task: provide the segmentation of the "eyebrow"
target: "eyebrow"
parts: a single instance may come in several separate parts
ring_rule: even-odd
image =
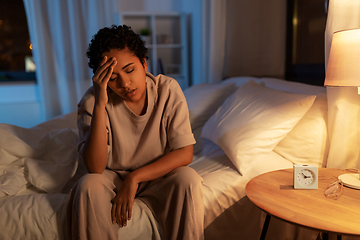
[[[126,65],[121,69],[123,70],[129,66],[135,63],[130,63]]]

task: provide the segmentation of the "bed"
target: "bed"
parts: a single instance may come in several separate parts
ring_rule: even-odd
[[[190,87],[184,91],[189,106],[191,126],[197,142],[194,146],[194,156],[191,165],[203,178],[205,213],[204,230],[206,239],[259,239],[265,214],[248,200],[245,191],[246,183],[252,178],[262,173],[279,169],[292,168],[293,164],[311,164],[321,167],[326,165],[329,141],[327,131],[327,105],[325,88],[271,78],[234,77],[217,84],[202,84]],[[76,111],[27,129],[7,124],[0,124],[0,239],[66,239],[65,211],[69,191],[73,185],[86,171],[84,165],[78,161],[76,146],[77,140]],[[144,203],[139,200],[135,200],[132,219],[126,227],[119,229],[119,239],[164,239],[164,235],[161,227]],[[275,219],[270,222],[267,239],[316,239],[318,232],[298,227]]]

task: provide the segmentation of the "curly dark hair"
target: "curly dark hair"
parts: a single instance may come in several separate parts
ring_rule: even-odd
[[[108,52],[112,49],[117,49],[122,50],[126,48],[138,58],[144,67],[144,59],[147,58],[147,49],[144,42],[139,35],[134,32],[129,26],[123,25],[115,26],[117,25],[112,25],[110,28],[106,27],[99,30],[93,37],[90,43],[86,54],[89,59],[88,66],[92,69],[94,74],[97,69],[102,58],[102,53]]]

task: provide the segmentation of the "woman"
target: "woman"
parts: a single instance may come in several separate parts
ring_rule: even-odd
[[[79,154],[89,173],[82,177],[71,191],[68,206],[69,229],[73,239],[118,239],[118,227],[125,227],[131,219],[133,202],[135,198],[142,200],[152,211],[157,220],[163,225],[167,239],[203,239],[203,224],[204,214],[202,184],[202,179],[193,169],[187,166],[192,160],[194,138],[191,130],[186,100],[176,80],[163,75],[154,76],[147,72],[146,54],[147,50],[141,38],[125,25],[101,29],[92,39],[87,52],[90,68],[94,70],[93,85],[78,104]]]

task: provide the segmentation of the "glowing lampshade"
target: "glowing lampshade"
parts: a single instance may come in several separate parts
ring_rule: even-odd
[[[347,30],[336,32],[334,33],[332,41],[328,64],[326,71],[325,86],[360,86],[360,29],[355,29],[351,30]]]

